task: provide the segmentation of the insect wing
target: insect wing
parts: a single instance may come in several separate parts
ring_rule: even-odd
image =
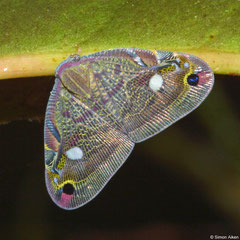
[[[88,106],[95,111],[103,118],[110,123],[113,123],[121,131],[126,133],[133,142],[140,142],[160,132],[196,108],[204,100],[211,90],[214,82],[214,76],[212,71],[208,65],[202,60],[197,57],[187,54],[164,51],[154,51],[139,49],[116,49],[101,52],[79,59],[75,62],[69,62],[59,67],[57,73],[62,80],[64,85],[71,91],[75,93],[82,102],[88,101]],[[92,104],[89,105],[88,94],[91,94]],[[81,75],[84,81],[78,79]],[[88,84],[83,86],[84,82]]]
[[[63,87],[60,80],[56,79],[54,87],[50,97],[46,113],[44,134],[45,144],[45,164],[46,168],[45,173],[46,182],[49,194],[55,203],[62,208],[67,209],[73,209],[82,206],[96,196],[126,159],[133,149],[134,143],[124,134],[116,130],[107,122],[81,102]]]
[[[209,66],[202,60],[197,57],[191,55],[179,53],[172,53],[168,52],[166,59],[160,57],[167,54],[164,52],[158,51],[156,55],[159,62],[161,60],[166,63],[166,66],[162,68],[157,66],[154,72],[143,74],[141,74],[127,83],[126,90],[130,98],[130,103],[131,107],[123,122],[127,123],[128,135],[133,142],[140,142],[160,132],[198,107],[211,91],[214,81],[214,76]]]

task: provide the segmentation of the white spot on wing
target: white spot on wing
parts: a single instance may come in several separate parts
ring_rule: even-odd
[[[156,74],[152,76],[149,82],[149,86],[153,91],[157,91],[161,89],[159,88],[161,88],[163,83],[163,79],[161,75],[157,74]]]
[[[67,151],[66,152],[67,157],[71,160],[78,160],[82,159],[83,155],[83,151],[78,147],[74,147],[72,148]]]
[[[185,68],[188,68],[189,67],[189,63],[187,62],[185,62],[184,65]]]

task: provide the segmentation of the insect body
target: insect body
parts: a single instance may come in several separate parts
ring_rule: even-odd
[[[211,90],[214,82],[214,76],[209,66],[202,60],[192,55],[166,51],[155,51],[140,49],[112,49],[81,57],[77,55],[71,56],[60,64],[56,70],[56,77],[54,86],[50,96],[46,112],[44,132],[45,154],[45,175],[48,192],[55,203],[63,209],[75,209],[87,203],[97,195],[128,157],[133,149],[135,143],[143,141],[160,132],[193,110],[204,100]]]

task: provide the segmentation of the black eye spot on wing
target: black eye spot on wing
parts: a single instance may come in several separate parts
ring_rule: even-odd
[[[67,194],[68,195],[72,195],[73,194],[75,190],[73,185],[69,183],[68,183],[64,185],[63,189],[63,193]]]
[[[198,84],[199,80],[199,76],[196,74],[192,74],[188,76],[187,80],[188,84],[192,86],[196,86]]]

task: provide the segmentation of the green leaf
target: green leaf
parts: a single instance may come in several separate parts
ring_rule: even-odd
[[[239,16],[240,2],[236,0],[232,1],[226,0],[188,0],[179,2],[178,0],[102,0],[70,0],[66,1],[46,0],[31,1],[27,0],[2,0],[0,4],[0,62],[1,68],[0,79],[17,77],[49,75],[53,74],[57,65],[70,54],[78,52],[83,55],[105,49],[127,47],[132,47],[165,50],[174,50],[191,53],[201,57],[208,62],[216,73],[240,74],[240,20]]]

